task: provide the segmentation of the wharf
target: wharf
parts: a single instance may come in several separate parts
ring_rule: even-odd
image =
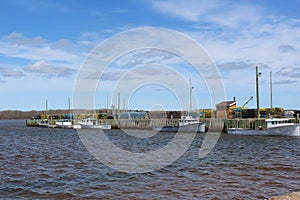
[[[178,119],[121,119],[117,120],[111,119],[99,119],[98,122],[100,124],[110,124],[112,125],[112,129],[146,129],[151,130],[153,126],[154,127],[171,126],[178,126]],[[205,122],[206,122],[206,130],[215,131],[222,131],[224,128],[224,122],[226,122],[222,119],[213,119],[207,118],[205,119],[200,119],[200,121]],[[43,120],[39,119],[30,119],[26,120],[26,125],[29,126],[39,126],[39,123]],[[54,128],[58,127],[55,124],[56,120],[49,120],[49,127]],[[72,124],[78,124],[78,120],[73,120]]]
[[[266,128],[266,124],[265,119],[261,118],[259,119],[255,118],[241,119],[228,119],[206,118],[201,118],[199,121],[206,123],[206,131],[208,130],[214,132],[220,132],[218,131],[227,132],[227,128],[243,128],[258,129],[261,125],[261,127]],[[99,119],[98,122],[100,124],[111,124],[113,129],[147,129],[151,130],[153,127],[172,126],[178,126],[178,119],[121,119],[117,120],[113,119]],[[26,121],[26,126],[38,126],[38,123],[42,120],[36,119],[30,119]],[[49,120],[50,127],[55,128],[55,120]],[[299,123],[299,119],[290,119],[290,123]],[[77,124],[78,120],[73,120],[73,124]]]

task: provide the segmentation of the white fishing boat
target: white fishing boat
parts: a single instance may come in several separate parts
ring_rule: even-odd
[[[38,123],[39,128],[40,127],[51,128],[56,128],[57,126],[57,125],[52,123],[52,121],[50,124],[48,119],[44,119],[42,120]]]
[[[199,122],[198,119],[188,115],[187,116],[183,115],[179,120],[179,126],[169,126],[157,127],[153,127],[153,130],[157,132],[200,132],[204,133],[205,131],[205,122]]]
[[[300,124],[291,123],[292,119],[284,118],[271,118],[265,120],[266,124],[266,128],[260,127],[258,129],[240,128],[239,127],[233,128],[228,128],[227,130],[228,134],[243,135],[252,135],[273,136],[300,136]],[[256,89],[257,111],[257,117],[260,118],[259,101],[259,88],[258,79],[261,74],[258,70],[258,67],[256,67]],[[270,72],[270,108],[272,108],[272,72]]]
[[[74,129],[81,129],[82,128],[80,124],[75,124],[71,127]]]
[[[273,136],[300,136],[300,124],[295,124],[290,122],[289,123],[290,119],[273,118],[271,119],[266,119],[266,128],[253,129],[237,128],[228,128],[227,132],[229,133],[227,134],[242,135],[254,135]]]
[[[88,119],[83,119],[79,121],[78,120],[78,124],[82,127],[80,128],[87,129],[111,129],[111,125],[109,124],[99,124],[96,119],[92,118],[86,118]]]
[[[205,131],[205,122],[199,122],[199,120],[198,119],[188,115],[189,116],[181,116],[181,119],[179,119],[179,131],[184,132],[200,132],[204,133]]]
[[[49,122],[48,119],[42,119],[38,124],[39,127],[48,127],[49,126]]]
[[[199,122],[198,118],[193,117],[190,113],[192,110],[192,89],[194,88],[192,85],[191,78],[190,81],[190,88],[189,86],[190,92],[190,108],[188,113],[190,114],[186,115],[183,115],[179,120],[179,126],[169,126],[157,127],[153,127],[153,130],[157,132],[200,132],[204,133],[205,131],[205,122]]]
[[[59,120],[54,123],[57,125],[57,127],[62,128],[72,128],[72,121],[68,119],[62,119],[64,120]]]
[[[55,125],[59,128],[73,128],[72,121],[73,117],[71,113],[71,105],[70,98],[68,98],[69,112],[69,114],[65,115],[64,119],[59,120],[55,122]]]
[[[50,125],[48,118],[48,100],[46,100],[46,119],[42,119],[38,124],[39,127],[43,127],[50,128],[48,127],[52,128],[56,126],[52,124]]]

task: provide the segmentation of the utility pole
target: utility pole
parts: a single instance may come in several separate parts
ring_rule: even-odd
[[[257,107],[257,117],[260,118],[260,114],[259,110],[260,112],[259,101],[259,86],[258,79],[261,74],[261,73],[258,72],[258,66],[256,66],[256,93]]]

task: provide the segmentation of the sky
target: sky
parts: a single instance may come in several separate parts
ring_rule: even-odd
[[[47,99],[49,109],[68,109],[68,98],[73,99],[75,85],[85,62],[97,46],[121,33],[138,28],[154,27],[177,31],[186,35],[200,45],[216,67],[222,79],[226,96],[224,100],[232,100],[235,96],[240,107],[252,96],[255,98],[246,105],[251,108],[256,108],[255,87],[255,66],[263,74],[259,77],[260,107],[270,107],[270,74],[272,70],[273,88],[273,107],[282,107],[286,109],[300,109],[299,97],[300,81],[300,0],[278,1],[261,0],[243,1],[213,0],[209,1],[199,0],[147,0],[103,1],[91,0],[87,1],[79,0],[75,1],[67,0],[55,1],[49,0],[22,0],[16,1],[0,0],[0,110],[43,110]],[[138,49],[114,60],[98,80],[98,85],[94,93],[94,108],[118,107],[118,94],[120,94],[120,107],[145,110],[158,109],[170,110],[189,109],[189,80],[192,80],[193,108],[215,108],[215,102],[211,100],[211,92],[206,80],[195,70],[191,64],[176,54],[157,49]],[[171,85],[158,84],[150,81],[155,77],[159,80],[168,80]],[[118,90],[121,84],[124,90]],[[128,94],[123,94],[126,89]]]

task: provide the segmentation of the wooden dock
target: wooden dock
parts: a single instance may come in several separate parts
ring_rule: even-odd
[[[178,119],[121,119],[117,120],[111,119],[99,119],[98,122],[100,124],[111,124],[113,129],[152,129],[152,127],[173,126],[178,126]],[[258,129],[261,125],[261,127],[266,128],[266,124],[265,119],[258,119],[254,118],[244,119],[228,119],[206,118],[202,118],[198,121],[206,122],[206,130],[214,132],[227,132],[227,128],[247,128]],[[31,119],[26,121],[26,126],[38,126],[38,123],[42,120],[38,119]],[[50,120],[49,123],[53,129],[55,126],[55,120]],[[299,123],[299,119],[290,119],[290,123]],[[77,124],[77,120],[73,120],[73,124]]]

